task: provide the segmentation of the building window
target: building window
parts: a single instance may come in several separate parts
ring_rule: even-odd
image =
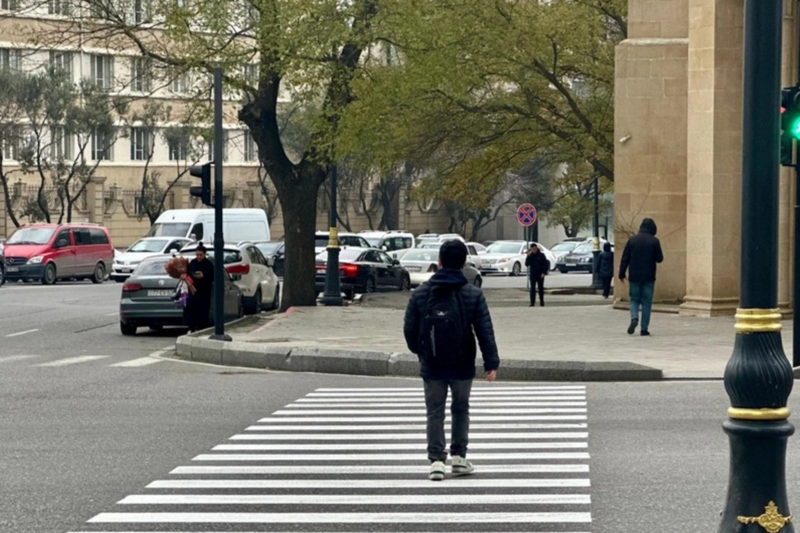
[[[257,150],[255,142],[251,132],[249,131],[245,131],[244,136],[244,160],[248,162],[252,162],[257,160]]]
[[[17,11],[19,8],[19,4],[18,0],[0,0],[0,8],[4,10],[11,11]]]
[[[7,71],[18,72],[21,70],[21,61],[22,59],[21,50],[9,49],[0,49],[0,68]]]
[[[186,72],[175,74],[170,84],[170,88],[173,93],[178,94],[185,94],[189,92],[189,87],[190,85],[189,74]]]
[[[133,58],[131,62],[131,69],[132,91],[145,93],[151,91],[152,70],[151,65],[151,60],[148,58]]]
[[[222,161],[228,161],[228,152],[227,148],[228,142],[228,130],[223,131],[223,148]],[[208,157],[209,161],[215,161],[214,142],[213,139],[208,142]]]
[[[50,67],[54,70],[59,70],[66,74],[71,81],[73,78],[73,54],[70,52],[62,52],[50,51]]]
[[[138,161],[143,161],[148,160],[151,156],[152,151],[151,136],[150,131],[142,128],[131,128],[131,134],[130,138],[131,148],[131,160]]]
[[[48,5],[48,13],[52,15],[61,15],[66,16],[72,13],[71,7],[70,0],[49,0]]]
[[[53,160],[72,160],[73,156],[74,139],[72,134],[66,133],[62,127],[53,127],[51,130],[51,136],[50,155]]]
[[[91,55],[91,81],[100,89],[107,91],[113,89],[114,73],[114,60],[113,56],[103,55]]]
[[[16,161],[19,159],[21,140],[19,132],[13,130],[8,132],[2,142],[2,154],[4,159]]]
[[[150,0],[133,0],[133,12],[134,24],[142,24],[151,21],[151,9]]]
[[[244,74],[245,82],[249,85],[255,87],[258,85],[259,79],[259,65],[254,63],[249,63],[244,66]]]
[[[91,142],[91,153],[92,159],[98,161],[107,160],[109,161],[113,159],[113,134],[110,132],[96,131],[92,133]]]
[[[184,139],[179,139],[169,139],[168,143],[169,151],[169,160],[174,161],[182,161],[187,159],[188,147],[188,142]]]

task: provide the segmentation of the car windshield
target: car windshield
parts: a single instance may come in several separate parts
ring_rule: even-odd
[[[379,237],[376,237],[372,238],[365,238],[365,239],[369,244],[371,246],[375,248],[378,248],[381,243],[381,238]]]
[[[156,253],[162,251],[167,241],[165,240],[140,240],[128,248],[127,252],[140,253]]]
[[[427,243],[422,243],[419,247],[419,248],[426,249],[435,249],[437,250],[441,248],[442,243],[436,242],[425,242]]]
[[[190,223],[155,223],[146,236],[149,237],[186,237],[190,227]]]
[[[242,261],[242,254],[237,250],[224,250],[223,263],[228,264],[237,263]],[[194,248],[189,250],[183,250],[180,254],[190,259],[194,259],[196,254]],[[206,254],[208,260],[213,262],[214,258],[214,250],[209,249]]]
[[[563,242],[556,245],[550,250],[556,252],[569,252],[575,249],[579,243],[575,242]]]
[[[167,277],[166,268],[166,264],[172,258],[168,257],[159,257],[145,260],[136,268],[133,274],[135,276],[162,276]]]
[[[591,253],[593,250],[593,243],[583,243],[575,248],[572,252],[578,254],[582,254]]]
[[[489,246],[488,251],[489,253],[498,254],[520,254],[520,250],[521,246],[519,244],[511,243],[496,243]]]
[[[415,250],[414,251],[410,251],[403,256],[402,260],[403,262],[410,261],[415,261],[436,262],[438,259],[438,252],[435,251]]]
[[[274,255],[280,247],[282,243],[280,242],[273,243],[262,243],[255,245],[264,255],[269,256]]]
[[[364,252],[363,250],[359,249],[341,249],[339,256],[340,261],[356,261]],[[326,262],[328,258],[328,252],[326,251],[317,255],[316,259],[317,261]]]
[[[324,236],[317,235],[315,238],[315,247],[318,248],[322,248],[327,247],[329,242],[329,237],[327,236],[328,235]]]
[[[23,228],[16,231],[8,240],[5,244],[36,244],[38,245],[47,244],[55,231],[55,228],[41,228]]]

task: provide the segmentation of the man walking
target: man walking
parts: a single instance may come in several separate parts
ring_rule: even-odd
[[[447,456],[444,426],[446,402],[449,388],[451,395],[452,435],[450,448],[451,470],[454,475],[469,475],[475,467],[466,459],[469,427],[469,399],[475,374],[476,346],[475,335],[481,350],[487,381],[494,381],[500,363],[490,313],[482,291],[467,282],[462,270],[466,263],[468,252],[463,241],[446,241],[440,248],[439,261],[440,268],[431,279],[412,294],[405,314],[404,333],[408,348],[419,357],[427,411],[427,451],[431,465],[429,478],[435,481],[444,479]]]
[[[545,277],[549,272],[550,268],[550,264],[548,259],[540,250],[537,244],[534,243],[531,247],[525,261],[526,266],[528,269],[528,273],[530,285],[530,308],[535,306],[537,291],[539,296],[540,305],[544,307],[544,287]]]
[[[603,289],[603,298],[608,299],[610,295],[612,282],[614,274],[614,256],[611,245],[609,242],[604,243],[603,252],[600,253],[598,257],[598,274],[601,280]]]
[[[639,233],[629,239],[624,250],[620,266],[619,279],[624,282],[629,268],[629,292],[631,321],[627,331],[631,336],[639,324],[639,309],[641,306],[641,336],[650,336],[649,325],[656,277],[657,263],[663,262],[663,254],[659,240],[655,236],[657,232],[657,226],[651,218],[645,218],[641,224]]]

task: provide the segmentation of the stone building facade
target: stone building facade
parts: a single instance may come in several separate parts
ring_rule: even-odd
[[[738,305],[740,235],[743,41],[743,2],[739,0],[629,0],[628,38],[619,45],[616,52],[615,137],[615,216],[619,251],[644,217],[655,218],[666,257],[656,285],[656,300],[680,303],[681,314],[701,316],[732,314]],[[780,178],[779,301],[783,309],[791,308],[792,202],[795,187],[793,173],[783,168]],[[783,85],[792,86],[797,78],[797,1],[784,0]]]

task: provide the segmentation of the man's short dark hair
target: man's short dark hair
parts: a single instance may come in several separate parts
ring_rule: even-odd
[[[461,269],[465,266],[468,254],[467,246],[462,242],[458,240],[450,240],[445,242],[441,246],[439,256],[440,261],[443,268]]]

